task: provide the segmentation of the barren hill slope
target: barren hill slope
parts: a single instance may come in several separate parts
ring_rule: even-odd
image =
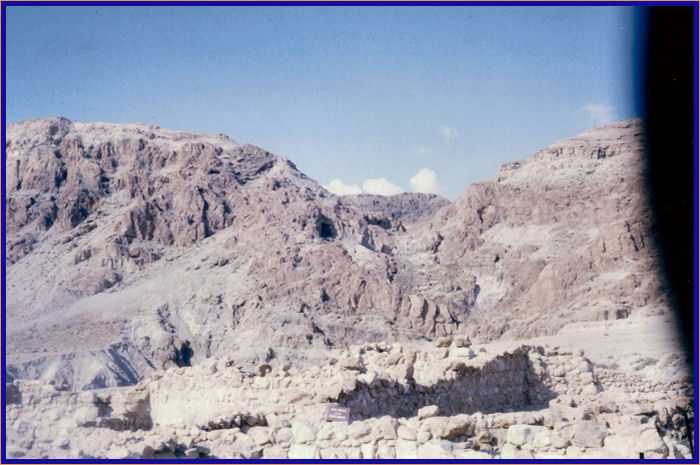
[[[652,233],[643,187],[641,123],[621,122],[560,142],[519,163],[507,165],[491,180],[469,186],[455,202],[420,194],[404,194],[388,198],[335,196],[298,171],[292,163],[251,145],[240,146],[227,137],[168,131],[154,126],[72,122],[59,117],[11,124],[7,128],[7,271],[8,371],[11,376],[53,379],[77,388],[133,384],[154,369],[195,364],[208,357],[230,356],[240,365],[262,360],[313,359],[319,350],[364,341],[387,341],[465,333],[483,341],[549,334],[574,321],[623,318],[635,312],[663,311],[663,295],[649,238]]]
[[[375,340],[389,336],[404,292],[391,280],[397,264],[391,252],[393,237],[405,233],[401,217],[406,212],[414,222],[418,215],[414,211],[367,215],[351,200],[340,200],[298,171],[290,162],[251,145],[239,146],[226,137],[179,133],[145,125],[85,124],[56,118],[14,123],[7,130],[8,240],[8,350],[11,374],[54,377],[72,385],[95,386],[132,383],[151,370],[172,364],[185,365],[217,353],[235,354],[243,361],[269,357],[271,352],[299,348],[321,348],[356,340]],[[411,202],[432,213],[435,197],[410,194]]]
[[[552,334],[570,322],[625,318],[642,308],[644,314],[664,312],[665,292],[658,268],[651,211],[646,190],[642,123],[638,120],[620,122],[589,130],[578,136],[559,141],[524,160],[504,165],[491,179],[468,186],[455,202],[439,211],[421,230],[422,248],[408,242],[413,262],[430,263],[435,284],[424,292],[448,308],[471,312],[468,332],[482,341],[502,337],[514,339]],[[471,287],[476,296],[474,304],[461,305],[449,290],[457,287]],[[433,254],[419,253],[429,248]]]

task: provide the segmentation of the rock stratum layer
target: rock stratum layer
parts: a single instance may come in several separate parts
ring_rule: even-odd
[[[84,405],[86,418],[66,420],[67,431],[103,435],[108,431],[157,431],[173,415],[153,397],[161,373],[177,373],[176,385],[181,376],[230,376],[266,380],[267,371],[278,374],[285,388],[298,381],[283,368],[293,366],[302,372],[329,366],[359,374],[354,381],[340,380],[325,398],[312,398],[315,406],[332,401],[349,406],[358,425],[380,418],[421,418],[421,408],[435,406],[441,416],[497,414],[506,410],[546,409],[551,402],[574,404],[606,390],[593,374],[595,388],[585,389],[589,375],[556,383],[552,365],[533,369],[531,345],[515,351],[498,346],[509,341],[548,341],[576,353],[583,345],[603,376],[612,369],[609,389],[623,388],[650,401],[673,401],[688,416],[687,390],[693,386],[678,361],[683,357],[668,324],[668,296],[660,272],[645,184],[642,125],[638,120],[614,123],[559,142],[522,161],[504,165],[492,179],[468,186],[455,202],[426,194],[335,196],[301,173],[291,162],[252,145],[239,145],[225,136],[176,132],[141,124],[75,123],[61,117],[13,123],[6,127],[7,377],[14,401],[7,405],[15,425],[29,425],[38,408],[25,403],[31,397],[60,421],[61,405]],[[46,443],[40,430],[16,439],[16,456],[207,456],[328,458],[332,454],[314,440],[279,439],[270,427],[270,412],[293,423],[299,411],[278,412],[273,405],[296,403],[276,388],[259,412],[243,412],[242,406],[215,405],[239,416],[216,424],[218,412],[203,410],[204,418],[179,418],[180,424],[203,431],[235,428],[254,444],[247,452],[194,447],[196,434],[169,436],[144,452],[109,434],[101,452],[75,445]],[[492,382],[492,368],[470,368],[457,360],[428,384],[420,382],[415,360],[398,351],[385,374],[373,378],[360,356],[369,350],[384,354],[391,345],[438,339],[470,340],[494,351],[493,366],[515,364],[509,377]],[[400,436],[373,440],[370,458],[430,457],[450,448],[423,435],[415,451]],[[509,458],[514,450],[578,453],[531,446],[529,439],[495,442],[514,446],[506,450],[472,439],[475,430],[463,425],[446,438],[432,431],[431,438],[484,445],[480,452]],[[656,399],[647,378],[635,379],[632,373],[639,366],[674,367],[660,383],[671,392]],[[658,418],[675,436],[649,453],[675,457],[686,455],[683,434]],[[619,350],[637,336],[638,352]],[[502,398],[482,389],[484,384],[506,393]],[[354,345],[354,355],[333,356]],[[471,357],[465,342],[455,349]],[[516,430],[528,439],[540,433]],[[619,445],[617,455],[633,453]]]

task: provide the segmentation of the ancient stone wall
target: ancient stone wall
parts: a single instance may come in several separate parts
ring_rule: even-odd
[[[479,412],[488,413],[513,409],[526,409],[546,406],[546,402],[553,397],[553,393],[546,384],[547,379],[542,370],[535,371],[533,362],[529,358],[530,347],[501,355],[481,366],[472,366],[456,361],[451,368],[455,375],[431,385],[418,384],[413,377],[404,382],[393,379],[376,379],[370,383],[359,382],[354,390],[342,393],[338,398],[329,400],[350,409],[354,418],[358,419],[388,415],[396,417],[413,417],[423,406],[438,405],[440,415],[449,416],[458,414]]]

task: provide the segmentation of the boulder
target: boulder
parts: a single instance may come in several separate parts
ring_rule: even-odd
[[[546,434],[550,431],[545,426],[527,425],[519,425],[512,425],[508,428],[506,438],[507,442],[516,446],[521,446],[526,445],[531,446],[536,436],[540,433]]]
[[[438,405],[431,405],[420,408],[417,413],[418,420],[423,420],[429,418],[437,416],[439,409]]]
[[[577,420],[572,427],[572,442],[576,445],[587,448],[591,448],[602,447],[604,439],[607,434],[605,430],[592,420]]]
[[[415,441],[402,439],[398,439],[395,444],[396,458],[399,459],[418,459],[418,445]]]
[[[294,438],[294,442],[298,444],[313,443],[316,438],[317,429],[307,423],[301,422],[296,422],[292,424],[292,433]]]
[[[360,439],[369,435],[372,431],[372,427],[370,423],[366,421],[355,421],[348,426],[347,431],[349,436],[354,439]]]
[[[311,460],[320,458],[320,452],[315,446],[306,444],[292,444],[289,450],[288,458],[292,460]]]
[[[373,427],[373,436],[378,439],[393,440],[397,438],[397,433],[398,421],[394,418],[390,416],[386,415],[376,420]]]
[[[418,446],[418,459],[454,459],[453,447],[451,441],[433,440]]]

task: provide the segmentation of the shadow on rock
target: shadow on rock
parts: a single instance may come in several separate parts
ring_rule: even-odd
[[[418,410],[427,406],[436,406],[438,411],[433,413],[442,416],[450,416],[464,413],[469,414],[477,412],[488,413],[546,408],[556,394],[551,388],[551,380],[545,369],[529,358],[528,351],[534,349],[520,348],[497,357],[481,366],[471,366],[462,362],[454,361],[443,374],[444,378],[431,385],[417,384],[413,378],[401,382],[394,379],[378,378],[370,383],[358,382],[353,391],[341,393],[338,398],[329,400],[341,406],[350,408],[352,420],[386,416],[409,418],[418,415]]]

